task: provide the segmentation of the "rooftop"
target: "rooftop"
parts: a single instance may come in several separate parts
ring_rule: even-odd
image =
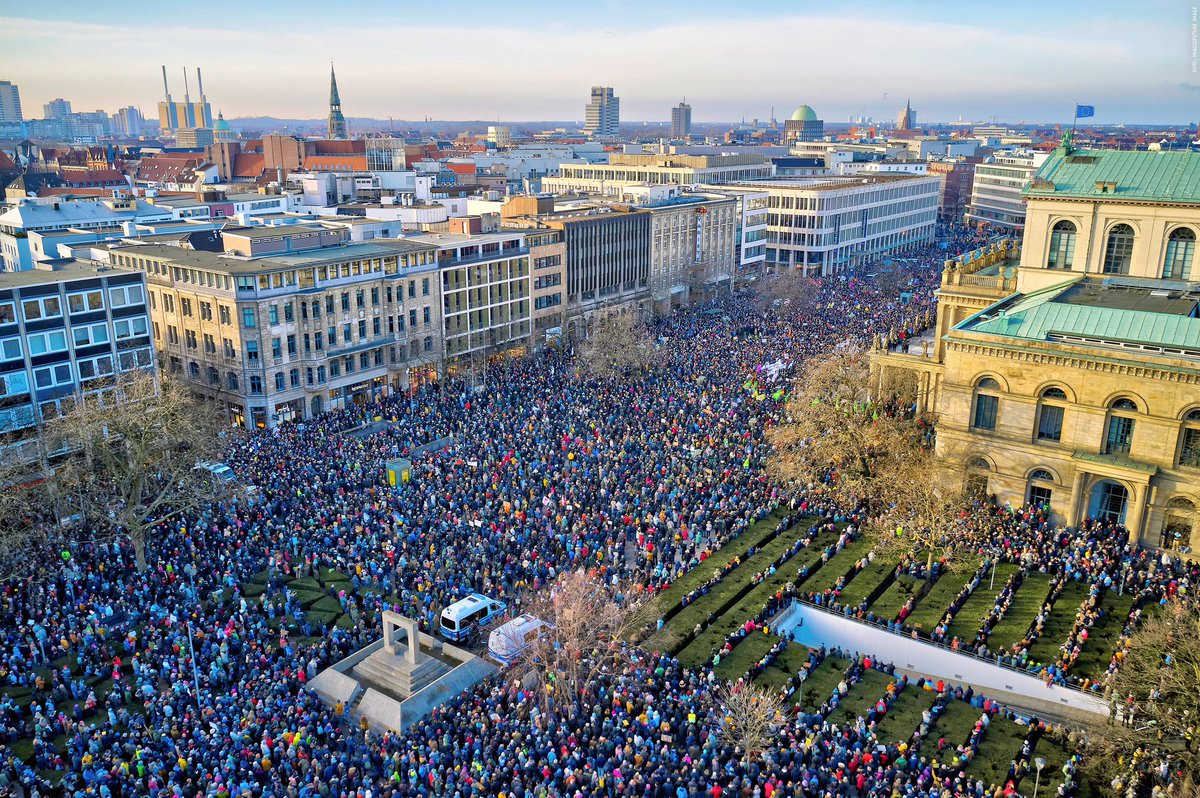
[[[70,259],[55,259],[50,261],[43,261],[38,268],[12,272],[0,272],[0,289],[20,288],[71,280],[136,273],[134,270],[123,269],[93,262]]]
[[[317,248],[294,253],[278,254],[256,258],[190,249],[159,243],[134,243],[122,248],[110,247],[115,254],[126,254],[160,260],[181,266],[239,275],[253,275],[326,263],[332,263],[355,259],[387,256],[416,251],[429,251],[431,242],[408,239],[376,239],[370,242],[345,244],[340,246]]]
[[[1176,203],[1200,204],[1200,152],[1182,151],[1074,150],[1058,147],[1036,173],[1024,193],[1031,197],[1063,197],[1092,199],[1110,196],[1120,200],[1169,201]]]
[[[1158,282],[1155,286],[1139,284],[1138,280],[1078,278],[1031,293],[1013,295],[960,323],[955,329],[1037,341],[1084,339],[1089,343],[1145,349],[1168,349],[1173,354],[1200,356],[1200,291],[1187,284]]]
[[[931,176],[895,172],[893,173],[869,173],[841,176],[783,177],[769,178],[738,183],[737,186],[823,191],[845,190],[859,188],[866,185],[875,185],[884,183],[926,179],[937,179]]]

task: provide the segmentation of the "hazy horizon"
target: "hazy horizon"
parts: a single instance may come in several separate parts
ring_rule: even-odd
[[[604,0],[584,6],[533,0],[504,7],[465,1],[452,16],[431,6],[403,7],[403,21],[394,21],[366,3],[267,3],[210,19],[185,6],[146,8],[126,1],[106,4],[109,22],[95,22],[95,5],[70,0],[0,17],[4,52],[0,76],[19,85],[25,118],[40,118],[43,104],[61,96],[78,112],[136,105],[151,119],[162,94],[161,64],[167,66],[173,97],[183,99],[183,66],[196,99],[195,67],[201,67],[214,116],[320,119],[327,105],[329,61],[336,64],[343,110],[348,117],[412,121],[581,120],[590,85],[611,85],[620,99],[623,120],[668,120],[670,108],[686,96],[698,124],[775,116],[782,121],[800,104],[810,104],[826,122],[843,122],[858,114],[889,122],[910,99],[919,124],[963,120],[1026,124],[1069,122],[1075,102],[1096,106],[1095,124],[1185,124],[1200,116],[1200,90],[1191,49],[1191,5],[1173,0],[1147,0],[1130,20],[1127,5],[1099,0],[1081,11],[1016,0],[1000,11],[981,0],[904,8],[871,0],[826,13],[798,12],[779,0],[736,9],[706,0],[644,4]]]

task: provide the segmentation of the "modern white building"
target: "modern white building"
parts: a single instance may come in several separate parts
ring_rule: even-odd
[[[144,273],[70,260],[41,262],[36,268],[0,274],[0,434],[7,442],[0,457],[11,457],[15,446],[18,458],[36,455],[37,432],[44,420],[58,415],[63,399],[112,387],[107,379],[119,371],[155,368],[155,357],[146,302],[146,281]]]
[[[733,197],[737,203],[738,224],[736,234],[736,255],[737,269],[733,282],[738,283],[756,279],[764,273],[766,265],[766,247],[769,233],[768,216],[770,196],[767,190],[731,186],[698,186],[695,193],[711,197]]]
[[[1049,157],[1049,153],[1021,150],[1008,153],[998,153],[976,165],[970,203],[964,218],[968,222],[1017,231],[1024,229],[1025,207],[1021,192],[1036,171]]]
[[[131,198],[92,200],[61,200],[51,197],[42,199],[29,198],[23,199],[0,215],[0,270],[7,272],[31,269],[34,261],[29,242],[29,233],[36,231],[107,229],[120,228],[125,221],[136,222],[165,221],[173,218],[172,210],[155,206],[145,201]]]
[[[9,123],[20,124],[23,120],[23,116],[18,86],[4,79],[0,84],[0,124]]]
[[[906,250],[931,239],[935,231],[940,183],[938,177],[901,174],[877,174],[872,176],[795,178],[778,179],[747,184],[750,188],[766,191],[769,195],[767,265],[778,270],[793,269],[816,275],[831,275],[890,254]]]
[[[628,186],[639,184],[690,186],[701,184],[725,184],[769,178],[773,173],[772,164],[763,156],[746,154],[732,155],[709,155],[611,154],[608,163],[584,164],[574,163],[561,165],[558,177],[542,179],[542,191],[553,193],[570,193],[620,196]]]

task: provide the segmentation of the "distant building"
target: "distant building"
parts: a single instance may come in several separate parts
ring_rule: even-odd
[[[45,119],[60,120],[72,113],[71,102],[61,98],[57,98],[43,105],[43,115]]]
[[[232,142],[237,140],[237,132],[233,130],[230,124],[224,119],[223,114],[219,112],[217,121],[215,122],[212,130],[214,142]]]
[[[692,127],[692,107],[685,102],[681,102],[676,106],[671,109],[671,138],[674,140],[683,139],[690,136]]]
[[[976,163],[965,158],[948,158],[928,162],[928,174],[939,176],[941,187],[939,197],[939,213],[945,220],[961,220],[970,200]]]
[[[28,234],[33,231],[68,230],[85,230],[120,227],[124,222],[168,221],[173,217],[171,212],[137,199],[81,200],[63,200],[49,198],[44,200],[22,199],[0,215],[0,266],[4,272],[25,270],[34,267]]]
[[[487,129],[487,141],[498,149],[509,149],[512,145],[512,139],[511,128],[504,126],[489,126]]]
[[[180,128],[176,133],[176,142],[179,147],[192,149],[210,146],[215,140],[214,130],[208,128]]]
[[[164,91],[164,100],[158,103],[160,131],[172,133],[183,128],[211,128],[213,124],[211,108],[204,93],[201,71],[198,67],[196,71],[200,97],[198,101],[192,102],[187,81],[186,66],[183,70],[185,90],[184,100],[180,103],[173,100],[169,90],[165,64],[162,68]]]
[[[638,184],[689,186],[703,183],[720,184],[768,178],[772,175],[772,166],[764,156],[748,154],[734,155],[648,155],[611,154],[608,163],[587,164],[575,162],[561,164],[558,177],[546,177],[542,179],[543,190],[553,193],[594,193],[620,196],[628,186]]]
[[[0,453],[6,460],[12,456],[32,458],[37,455],[37,434],[43,421],[57,416],[64,399],[109,388],[114,374],[135,369],[154,370],[155,361],[146,302],[146,277],[144,273],[67,260],[41,262],[36,269],[0,274],[0,435],[9,441]]]
[[[916,117],[909,101],[906,101],[906,106],[899,114],[897,125],[899,130],[912,130],[916,128]]]
[[[914,248],[932,239],[936,224],[939,182],[936,177],[898,173],[839,177],[785,178],[748,183],[744,186],[769,193],[769,231],[767,243],[767,265],[779,271],[793,270],[812,275],[834,275],[851,267]]]
[[[585,109],[585,122],[584,131],[590,135],[599,136],[618,136],[620,119],[619,106],[619,98],[615,96],[612,87],[598,86],[592,86],[590,100]]]
[[[144,119],[139,109],[133,106],[129,106],[120,109],[112,115],[113,127],[117,134],[130,137],[138,137],[143,133]]]
[[[964,218],[969,223],[1017,231],[1024,227],[1026,209],[1021,193],[1024,186],[1048,157],[1048,153],[1029,151],[998,152],[975,167],[970,204]]]
[[[329,139],[344,139],[348,138],[346,121],[341,109],[340,95],[337,87],[336,78],[332,62],[331,63],[329,109],[327,124],[327,135]]]
[[[21,123],[23,119],[19,90],[17,85],[5,80],[0,82],[0,124],[7,123]]]
[[[802,105],[794,111],[790,118],[784,122],[784,143],[789,145],[798,142],[820,141],[824,137],[823,126],[823,121],[818,118],[814,110],[809,105]]]

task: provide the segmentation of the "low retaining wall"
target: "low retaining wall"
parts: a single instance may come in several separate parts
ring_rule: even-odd
[[[775,619],[771,630],[783,636],[790,632],[796,641],[809,647],[836,646],[848,651],[866,653],[892,663],[897,669],[971,686],[1000,702],[1009,696],[1009,702],[1066,716],[1108,717],[1109,706],[1101,697],[1064,686],[1048,685],[1039,678],[991,663],[979,658],[936,646],[800,602],[796,602]]]

